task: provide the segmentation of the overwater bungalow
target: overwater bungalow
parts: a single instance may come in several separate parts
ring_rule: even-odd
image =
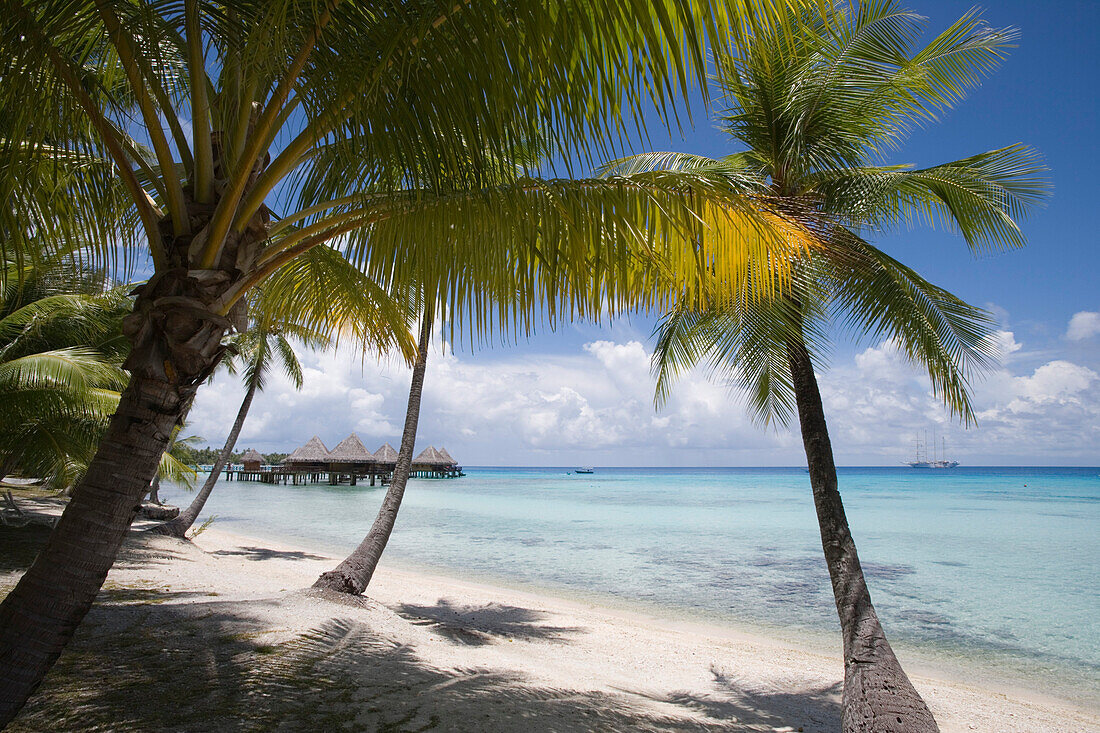
[[[381,465],[387,465],[391,467],[395,466],[398,456],[398,452],[387,442],[380,447],[374,452],[375,460]]]
[[[391,479],[399,453],[387,442],[372,454],[357,435],[353,433],[338,444],[330,452],[318,436],[314,436],[304,445],[296,449],[283,460],[280,466],[266,469],[262,464],[262,456],[253,449],[245,453],[243,467],[233,467],[227,471],[227,476],[238,480],[271,483],[327,483],[331,485],[346,483],[353,485],[364,479],[373,487],[380,479],[383,484]],[[466,475],[447,451],[430,446],[413,460],[410,475],[427,478],[453,478]]]
[[[368,450],[356,434],[352,433],[329,452],[329,461],[330,483],[341,483],[346,479],[351,485],[355,485],[359,477],[369,476],[371,485],[375,483],[375,476],[380,472],[376,470],[377,462],[374,455]]]
[[[261,471],[264,459],[259,452],[254,449],[247,449],[242,456],[243,471]]]
[[[464,475],[454,459],[449,454],[445,455],[433,446],[429,446],[412,460],[412,476],[431,478],[451,478]]]
[[[283,460],[282,464],[287,467],[297,469],[315,468],[320,469],[327,469],[328,465],[330,452],[319,437],[315,435],[305,444],[296,449]]]

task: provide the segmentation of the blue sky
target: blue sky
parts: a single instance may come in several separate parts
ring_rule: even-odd
[[[1100,464],[1100,261],[1091,220],[1096,203],[1098,59],[1094,29],[1100,25],[1100,2],[1037,3],[1013,0],[998,3],[982,14],[991,25],[1019,28],[1019,43],[997,71],[938,123],[916,132],[892,161],[929,165],[1023,141],[1041,151],[1051,171],[1052,197],[1023,223],[1027,248],[974,257],[961,239],[943,231],[902,231],[879,238],[876,243],[936,283],[998,315],[1007,357],[1001,369],[974,388],[980,426],[967,430],[949,420],[928,393],[927,384],[883,343],[839,341],[821,381],[840,464],[895,464],[909,456],[915,433],[935,427],[946,436],[953,453],[966,464]],[[532,465],[796,465],[802,461],[797,436],[751,425],[734,395],[700,375],[690,375],[665,411],[654,413],[647,369],[651,319],[634,318],[601,328],[577,324],[514,346],[438,356],[429,362],[421,443],[442,443],[465,464]],[[289,450],[317,432],[330,446],[355,429],[367,444],[398,440],[408,376],[397,364],[362,364],[354,354],[306,355],[310,381],[301,395],[279,382],[258,400],[240,442],[264,450]],[[651,148],[719,156],[733,150],[695,99],[695,124],[681,136],[663,131],[655,115],[650,120]],[[235,412],[236,386],[225,376],[201,391],[192,420],[193,431],[219,443]],[[939,31],[972,6],[964,2],[916,0],[908,6],[929,17],[929,31]],[[330,403],[350,407],[313,419]]]

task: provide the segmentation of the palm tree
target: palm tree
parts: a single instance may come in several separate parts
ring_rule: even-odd
[[[354,551],[335,568],[322,574],[312,587],[356,595],[362,593],[368,586],[394,527],[410,473],[416,436],[434,313],[434,309],[427,304],[422,312],[417,347],[417,355],[413,366],[405,421],[398,456],[390,483],[375,521],[367,535]]]
[[[261,317],[253,319],[248,330],[230,340],[232,357],[229,362],[230,371],[235,371],[237,361],[241,364],[245,379],[245,395],[224,445],[201,489],[188,507],[175,518],[155,528],[155,532],[184,538],[202,510],[234,448],[256,392],[263,390],[269,370],[280,366],[297,389],[301,388],[303,380],[301,365],[288,338],[292,338],[311,348],[325,348],[330,340],[322,333],[293,323],[277,322],[261,313]]]
[[[677,243],[698,225],[694,203],[711,195],[706,183],[663,180],[522,180],[503,186],[471,186],[493,179],[499,160],[517,157],[521,141],[538,140],[564,158],[612,150],[645,104],[664,109],[693,84],[705,85],[704,49],[738,30],[730,11],[784,5],[767,0],[562,0],[547,3],[432,0],[423,3],[272,0],[260,3],[138,3],[131,0],[5,0],[0,29],[0,107],[9,115],[0,190],[21,186],[23,151],[40,151],[53,140],[88,140],[82,147],[112,163],[110,182],[122,188],[154,269],[123,325],[132,346],[125,365],[131,377],[99,449],[42,553],[0,606],[0,725],[11,719],[55,660],[97,594],[172,432],[199,386],[219,364],[227,331],[246,324],[241,304],[248,293],[303,253],[356,232],[343,249],[379,285],[429,283],[452,312],[475,314],[475,332],[503,318],[527,328],[529,314],[546,299],[559,298],[562,311],[600,312],[606,302],[633,303],[634,291],[615,285],[616,266]],[[742,254],[757,235],[741,236],[757,216],[746,209],[733,219],[723,246]],[[480,301],[484,288],[515,291],[511,304],[490,310]],[[90,254],[111,263],[119,256],[112,239],[99,239]],[[139,149],[127,133],[150,141],[150,150]],[[181,121],[188,112],[193,133],[188,136]],[[462,190],[452,187],[461,170]]]
[[[98,439],[118,401],[118,390],[126,380],[120,366],[125,350],[120,325],[130,303],[120,289],[103,292],[103,276],[73,268],[57,261],[19,264],[10,261],[0,277],[0,402],[5,406],[0,415],[0,478],[16,470],[26,475],[44,477],[57,490],[66,490],[80,477],[94,453]]]
[[[189,491],[193,489],[197,474],[194,468],[188,465],[181,459],[182,449],[190,448],[204,441],[203,437],[193,435],[180,437],[185,425],[180,423],[176,428],[162,457],[156,474],[150,486],[148,500],[155,504],[161,504],[159,496],[160,483],[165,480],[180,486]],[[143,506],[143,512],[149,511]]]
[[[948,408],[968,423],[973,420],[967,379],[991,363],[994,352],[989,315],[930,283],[867,241],[864,236],[916,220],[937,221],[962,234],[972,249],[1021,246],[1024,242],[1016,220],[1045,193],[1035,153],[1018,144],[925,169],[877,163],[913,129],[957,102],[1000,58],[1013,33],[988,29],[974,12],[967,14],[922,48],[914,48],[923,28],[922,19],[889,0],[852,5],[836,2],[828,11],[746,37],[716,57],[730,110],[721,118],[727,132],[745,148],[719,161],[674,153],[654,153],[617,161],[608,170],[621,173],[655,169],[688,170],[758,192],[761,202],[816,239],[794,265],[789,281],[769,296],[713,288],[710,295],[672,308],[658,325],[654,365],[658,378],[657,400],[663,400],[676,373],[703,361],[741,388],[758,420],[786,422],[798,412],[822,542],[843,634],[845,670],[843,725],[845,731],[936,731],[936,722],[897,661],[876,614],[845,515],[814,366],[826,340],[830,319],[854,333],[892,340],[911,361],[923,367]]]
[[[242,367],[245,375],[246,393],[226,441],[199,493],[183,513],[152,531],[183,539],[204,506],[232,452],[256,392],[262,390],[269,368],[280,365],[298,390],[303,384],[303,374],[290,338],[311,349],[323,349],[335,344],[342,337],[352,338],[363,351],[381,355],[397,349],[408,361],[414,351],[408,334],[409,306],[399,292],[392,298],[329,246],[313,248],[284,267],[249,297],[250,325],[248,330],[229,339],[225,362],[231,373]],[[333,293],[341,296],[333,302]]]

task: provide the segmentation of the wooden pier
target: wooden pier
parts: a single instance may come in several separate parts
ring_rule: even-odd
[[[341,485],[357,485],[361,483],[371,486],[388,484],[392,480],[393,467],[381,467],[376,471],[357,472],[339,471],[319,471],[315,469],[304,471],[297,471],[283,467],[265,466],[258,469],[244,469],[226,468],[222,473],[228,480],[257,482],[269,484],[298,485],[316,484]],[[457,478],[465,476],[462,467],[456,465],[438,466],[414,465],[410,472],[410,477],[423,478]]]
[[[281,465],[274,466],[262,465],[262,456],[251,449],[242,456],[243,464],[227,466],[223,474],[230,480],[290,485],[320,484],[356,486],[361,482],[370,486],[389,483],[392,479],[398,454],[388,442],[373,453],[366,449],[354,432],[329,452],[317,435],[290,454]],[[412,460],[410,477],[425,478],[456,478],[465,476],[460,465],[444,450],[430,446]]]
[[[239,469],[227,468],[223,473],[228,480],[260,482],[270,484],[297,485],[318,484],[339,485],[346,484],[354,486],[361,482],[374,486],[379,483],[388,484],[392,477],[392,467],[379,467],[378,470],[365,472],[329,471],[310,469],[301,471],[279,466],[265,466],[258,469]]]

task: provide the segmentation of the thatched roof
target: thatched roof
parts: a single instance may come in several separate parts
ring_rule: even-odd
[[[329,452],[328,461],[335,463],[371,463],[375,461],[375,457],[364,445],[356,434],[354,432]]]
[[[388,442],[375,451],[374,458],[376,462],[385,464],[396,463],[398,457],[398,453]]]
[[[411,461],[415,464],[442,465],[449,462],[432,446],[429,446]]]
[[[440,456],[447,464],[452,465],[457,465],[457,461],[447,452],[445,448],[442,447],[437,451]]]
[[[304,445],[294,450],[283,462],[286,463],[302,463],[325,462],[329,461],[329,452],[319,437],[315,435]]]
[[[242,462],[255,462],[264,463],[264,457],[259,452],[254,449],[248,449],[243,453],[241,458]]]

